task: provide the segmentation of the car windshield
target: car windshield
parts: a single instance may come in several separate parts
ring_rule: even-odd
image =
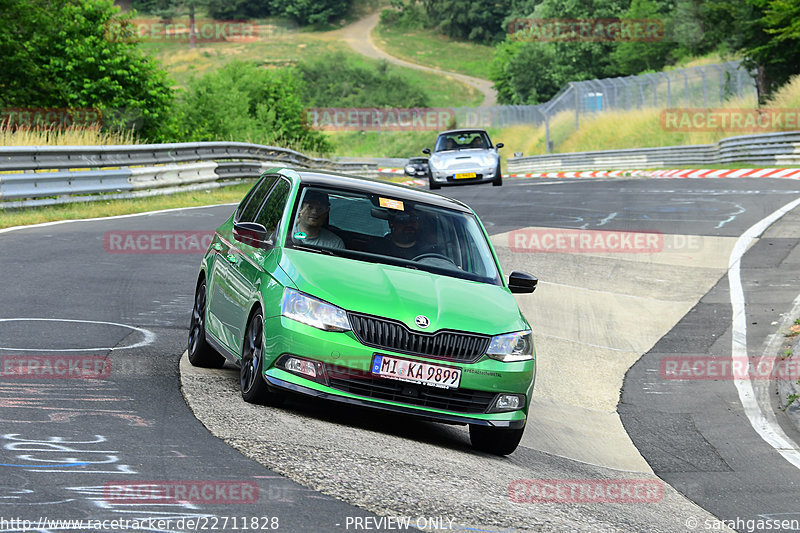
[[[482,131],[471,131],[467,132],[456,132],[443,134],[438,137],[434,151],[437,152],[466,149],[487,149],[491,147],[491,143],[487,134]]]
[[[291,223],[286,242],[286,247],[347,257],[360,260],[428,271],[443,275],[498,285],[502,285],[492,252],[477,219],[473,214],[389,196],[308,186],[302,189],[293,211]]]

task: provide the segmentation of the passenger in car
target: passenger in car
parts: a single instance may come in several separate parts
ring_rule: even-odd
[[[327,194],[319,190],[307,189],[297,214],[296,223],[292,233],[292,241],[297,244],[310,245],[328,248],[339,249],[345,249],[343,240],[331,231],[323,227],[327,221],[330,208],[330,202]]]
[[[412,210],[401,211],[390,210],[388,220],[390,232],[387,236],[373,241],[371,252],[410,260],[427,253],[441,253],[436,245],[425,242],[421,233],[420,215]]]

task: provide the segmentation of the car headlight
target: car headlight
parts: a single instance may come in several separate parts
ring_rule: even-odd
[[[434,170],[437,166],[439,161],[437,157],[431,157],[429,160],[428,165],[431,170]]]
[[[287,287],[283,294],[281,309],[282,316],[286,317],[322,330],[342,332],[351,329],[346,312],[342,309]]]
[[[525,361],[533,359],[533,342],[531,330],[526,330],[492,337],[487,353],[489,357],[505,362],[510,362]]]
[[[409,165],[405,167],[405,172],[409,174],[413,174],[415,173],[415,169],[413,166]]]

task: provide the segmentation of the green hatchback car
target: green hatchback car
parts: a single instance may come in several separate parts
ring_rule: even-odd
[[[514,452],[523,435],[535,379],[535,357],[531,329],[511,293],[532,293],[538,281],[526,273],[512,272],[506,283],[496,255],[476,214],[461,202],[421,190],[374,180],[321,172],[276,168],[264,173],[228,220],[217,229],[200,267],[188,342],[188,360],[195,366],[221,367],[227,358],[240,368],[241,395],[247,402],[277,405],[287,393],[297,393],[356,405],[412,415],[439,422],[469,425],[471,443],[479,450],[502,455]]]

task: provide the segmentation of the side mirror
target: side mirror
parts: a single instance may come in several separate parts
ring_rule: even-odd
[[[427,148],[424,148],[421,152],[427,155],[429,155],[431,154],[431,150]]]
[[[495,145],[497,149],[503,148],[504,147],[504,143],[500,142],[501,143],[496,143],[496,145]]]
[[[508,286],[511,293],[532,293],[536,289],[538,282],[538,278],[527,273],[516,271],[510,273]]]
[[[267,238],[267,230],[262,224],[251,222],[241,222],[235,224],[233,232],[234,239],[245,244],[258,248],[270,248],[274,243]]]

